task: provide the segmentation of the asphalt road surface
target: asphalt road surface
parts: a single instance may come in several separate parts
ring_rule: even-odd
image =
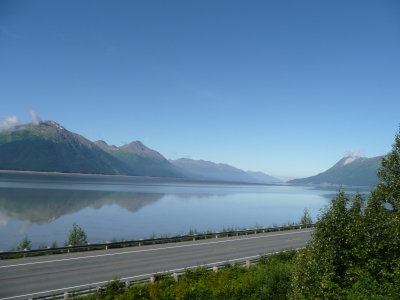
[[[222,262],[231,262],[285,249],[294,249],[304,247],[311,238],[311,229],[294,230],[214,239],[146,246],[95,251],[5,260],[0,260],[0,299],[26,299],[44,295],[70,291],[91,286],[95,287],[117,277],[123,280],[144,278],[158,272],[177,271],[194,266],[218,264]]]

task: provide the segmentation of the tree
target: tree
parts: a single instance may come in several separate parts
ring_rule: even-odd
[[[346,272],[350,263],[349,252],[351,245],[348,229],[352,223],[348,209],[350,202],[349,196],[344,193],[343,189],[340,189],[335,198],[331,200],[330,204],[327,209],[323,212],[316,225],[313,235],[313,240],[306,249],[299,257],[296,263],[296,267],[294,273],[292,286],[295,299],[322,299],[329,298],[340,299],[344,297],[341,291],[341,287],[345,279]]]
[[[68,242],[67,240],[66,245],[70,245],[75,246],[83,245],[87,244],[87,236],[83,229],[78,225],[75,223],[73,223],[73,226],[69,233]]]
[[[370,283],[374,283],[381,288],[381,293],[387,294],[388,291],[394,294],[400,292],[400,288],[397,283],[400,281],[400,210],[400,132],[396,134],[392,150],[389,154],[382,159],[381,167],[378,171],[378,175],[380,182],[372,192],[365,210],[365,242],[364,247],[365,269],[366,277],[370,279]]]
[[[30,250],[32,246],[31,241],[27,238],[29,237],[25,236],[21,243],[15,250],[18,251]]]
[[[296,261],[292,281],[292,299],[397,299],[400,292],[400,160],[400,133],[397,133],[392,151],[382,159],[382,164],[377,176],[382,180],[372,192],[364,209],[363,206],[365,201],[359,193],[350,200],[341,189],[316,224],[312,242],[301,252]]]
[[[378,171],[378,176],[381,182],[378,185],[375,191],[375,197],[380,197],[383,201],[391,204],[395,212],[400,209],[400,130],[395,137],[395,142],[392,147],[392,151],[385,157],[382,158],[381,167]]]
[[[305,208],[304,211],[303,215],[300,220],[300,224],[310,224],[312,223],[312,219],[310,214],[307,208]]]

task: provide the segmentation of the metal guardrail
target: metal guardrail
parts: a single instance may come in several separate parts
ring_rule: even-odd
[[[240,230],[207,233],[188,235],[184,235],[171,237],[159,238],[143,239],[127,241],[105,243],[89,244],[77,246],[70,246],[54,248],[49,248],[29,250],[0,252],[0,259],[21,258],[19,257],[36,256],[54,254],[61,254],[74,252],[111,249],[147,245],[151,245],[169,243],[197,240],[215,238],[234,236],[271,232],[308,228],[312,228],[316,224],[300,224],[298,225],[293,225],[277,227],[259,228]]]
[[[119,279],[121,289],[128,289],[131,285],[141,283],[153,283],[167,277],[172,277],[175,281],[179,281],[180,277],[184,274],[186,270],[204,267],[208,270],[216,272],[222,268],[229,266],[239,265],[249,267],[259,261],[261,257],[278,253],[280,252],[273,252],[271,253],[267,253],[263,255],[259,255],[250,257],[230,260],[223,262],[200,265],[183,268],[171,271],[159,272],[152,275],[137,279],[127,278],[123,279]],[[28,299],[37,300],[51,300],[66,299],[87,296],[97,292],[100,293],[104,292],[108,283],[113,281],[108,281],[93,285],[88,284],[85,288],[68,290],[69,289],[59,289],[66,291],[62,292],[39,296],[40,293],[33,294],[33,296]],[[302,249],[301,247],[294,250]]]

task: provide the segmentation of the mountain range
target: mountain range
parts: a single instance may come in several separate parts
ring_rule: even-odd
[[[260,172],[247,172],[225,164],[218,164],[210,162],[181,159],[169,161],[158,152],[147,147],[138,140],[119,147],[107,144],[104,140],[93,142],[78,134],[69,131],[59,124],[53,121],[41,121],[39,122],[19,125],[7,130],[0,131],[0,170],[9,170],[72,173],[118,175],[182,178],[198,180],[211,180],[253,183],[264,183],[279,182],[279,180]]]
[[[261,172],[244,171],[226,164],[219,164],[208,161],[200,160],[195,160],[184,158],[169,161],[178,168],[179,171],[187,177],[200,180],[204,180],[229,181],[237,182],[260,183],[275,183],[280,182],[280,180],[268,175]]]
[[[352,156],[347,156],[338,161],[334,166],[323,172],[314,176],[300,179],[295,179],[287,182],[293,184],[300,184],[329,185],[363,186],[375,186],[378,182],[377,171],[379,167],[383,156],[372,157],[372,158]]]
[[[135,175],[157,177],[171,177],[180,178],[184,176],[166,159],[159,153],[147,147],[139,141],[135,141],[120,147],[108,145],[105,141],[96,141],[95,144],[100,148],[106,152],[124,163],[129,168],[130,168]]]

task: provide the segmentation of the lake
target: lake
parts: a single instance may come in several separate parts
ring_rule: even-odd
[[[306,207],[314,220],[336,190],[322,190],[307,186],[271,185],[251,185],[220,183],[158,180],[149,178],[52,174],[32,174],[0,173],[0,251],[6,251],[17,246],[26,235],[31,240],[34,247],[51,244],[55,240],[59,246],[63,245],[74,222],[83,228],[87,234],[89,242],[94,243],[115,240],[146,238],[152,236],[185,234],[191,229],[202,231],[210,230],[217,231],[230,227],[250,228],[256,226],[264,226],[281,225],[290,222],[298,222]]]

